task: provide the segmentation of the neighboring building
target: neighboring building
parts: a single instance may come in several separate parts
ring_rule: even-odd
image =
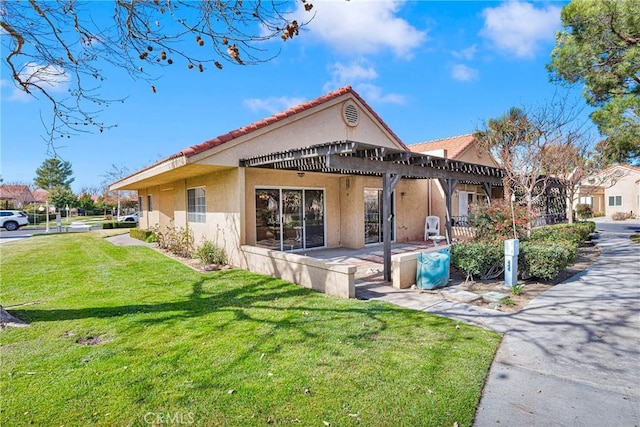
[[[485,165],[498,168],[500,166],[489,152],[481,153],[477,148],[475,137],[471,134],[464,135],[430,141],[409,145],[410,151],[477,164]],[[455,222],[466,223],[469,213],[470,206],[480,203],[486,203],[488,199],[486,192],[482,185],[474,184],[458,184],[453,194],[449,215]],[[435,192],[433,188],[429,188],[430,211],[437,216],[446,217],[447,213],[443,211],[445,207],[444,199],[445,197],[443,188],[439,184]],[[492,187],[491,198],[502,198],[503,194],[502,187]],[[431,185],[436,185],[437,181],[433,181]]]
[[[33,191],[32,192],[33,196],[36,203],[40,205],[44,205],[46,202],[49,196],[49,191],[42,189],[37,189]]]
[[[22,210],[29,204],[35,201],[33,194],[27,185],[13,185],[9,184],[0,186],[0,202],[3,209],[15,209]]]
[[[183,150],[112,184],[110,190],[138,190],[141,228],[189,227],[197,243],[209,240],[224,248],[232,265],[290,280],[308,287],[343,296],[354,296],[353,282],[347,291],[331,289],[333,269],[285,252],[303,253],[314,248],[360,248],[385,241],[383,232],[387,226],[392,241],[401,242],[422,240],[426,216],[435,213],[445,219],[442,196],[430,202],[431,191],[438,186],[433,180],[438,179],[448,187],[449,202],[456,183],[486,181],[500,186],[502,172],[494,167],[467,164],[412,152],[351,87],[345,87],[252,124]],[[469,191],[478,194],[478,186],[469,187],[459,184]],[[466,155],[475,160],[469,148]],[[496,165],[487,160],[484,165]]]
[[[601,212],[606,216],[610,216],[617,212],[630,213],[637,217],[640,211],[640,167],[623,164],[619,164],[610,167],[588,178],[580,184],[574,203],[574,207],[578,204],[586,204],[591,206],[594,212]]]

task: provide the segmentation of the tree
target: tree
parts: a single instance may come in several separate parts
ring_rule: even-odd
[[[628,161],[637,162],[640,154],[640,4],[637,0],[573,0],[562,9],[562,22],[565,29],[558,32],[551,62],[547,67],[554,81],[585,84],[583,95],[589,105],[599,108],[591,116],[605,139],[597,145],[603,164]]]
[[[550,102],[526,109],[513,107],[504,115],[496,119],[490,119],[485,127],[475,131],[479,150],[490,150],[504,170],[505,199],[509,201],[512,191],[525,200],[528,212],[534,212],[534,207],[546,206],[552,184],[558,182],[556,164],[558,160],[555,156],[574,146],[575,142],[584,140],[582,124],[576,120],[580,112],[576,103],[570,104],[567,97],[559,98],[555,97]]]
[[[76,179],[72,177],[73,172],[72,171],[70,162],[61,160],[57,157],[53,157],[45,160],[41,166],[36,171],[36,177],[33,182],[40,188],[49,190],[55,187],[61,187],[70,188],[71,183]]]
[[[59,186],[52,189],[49,195],[49,201],[51,205],[56,207],[59,210],[61,210],[68,206],[69,208],[76,207],[78,202],[77,198],[70,188],[66,187]]]
[[[504,194],[505,200],[510,200],[515,180],[516,169],[514,169],[514,157],[517,147],[530,142],[533,137],[533,130],[530,122],[525,112],[521,109],[513,106],[507,113],[496,119],[489,119],[488,123],[482,128],[475,131],[474,136],[478,142],[477,146],[480,152],[489,151],[497,160],[505,172],[503,180]]]
[[[90,210],[94,210],[95,208],[95,203],[92,198],[91,194],[86,193],[82,193],[80,197],[79,196],[77,206],[79,209]]]
[[[69,0],[49,1],[30,0],[26,1],[3,1],[0,7],[0,22],[5,61],[17,86],[31,95],[43,97],[52,104],[52,123],[48,131],[50,145],[57,138],[92,129],[102,131],[109,126],[98,119],[100,109],[113,101],[100,96],[101,85],[106,79],[103,70],[110,65],[125,70],[133,79],[156,80],[151,70],[167,66],[179,66],[190,72],[203,72],[210,66],[221,70],[224,62],[246,65],[267,61],[278,54],[263,42],[278,37],[285,41],[296,36],[305,24],[293,19],[294,4],[279,0],[263,1],[153,0],[148,1],[116,0],[111,12],[98,2]],[[67,94],[61,95],[53,89],[59,82],[70,86]],[[308,13],[314,7],[306,0],[298,0]]]

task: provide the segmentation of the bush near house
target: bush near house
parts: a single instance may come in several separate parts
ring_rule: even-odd
[[[136,228],[131,228],[129,232],[130,236],[137,239],[142,241],[146,241],[154,234],[153,231],[144,229]]]
[[[576,259],[578,245],[566,240],[560,240],[555,242],[543,241],[525,241],[520,246],[520,253],[518,259],[518,267],[520,272],[545,280],[549,280],[555,278],[561,270],[574,263]]]
[[[456,244],[451,246],[451,265],[467,274],[467,277],[472,278],[473,276],[482,277],[497,263],[501,263],[504,257],[504,244],[501,242],[467,242]]]
[[[103,223],[102,224],[102,229],[118,229],[129,228],[133,228],[137,227],[137,224],[133,222],[105,222]]]
[[[589,239],[591,233],[595,232],[595,222],[586,221],[569,224],[563,224],[541,227],[532,231],[530,239],[522,238],[520,243],[519,266],[519,271],[524,274],[546,280],[553,279],[563,269],[575,262],[579,245]],[[502,240],[467,242],[451,246],[451,263],[453,267],[463,271],[469,276],[485,277],[491,268],[502,263],[504,258],[504,244]]]
[[[496,200],[490,204],[480,204],[473,208],[470,217],[470,222],[476,231],[476,239],[484,241],[493,241],[497,240],[501,241],[514,238],[514,227],[512,219],[511,205],[507,202]],[[517,235],[519,239],[526,237],[529,223],[529,217],[526,207],[514,204],[515,226]]]
[[[629,219],[633,217],[633,215],[632,213],[622,212],[615,212],[612,216],[612,220],[616,220],[617,221]]]
[[[592,217],[593,213],[593,211],[590,205],[586,204],[578,204],[576,207],[576,212],[579,218],[583,219]]]

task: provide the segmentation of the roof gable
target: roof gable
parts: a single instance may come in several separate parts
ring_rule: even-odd
[[[15,185],[9,184],[0,186],[0,199],[7,200],[19,200],[25,202],[33,202],[34,198],[32,193],[27,185]]]
[[[474,136],[470,134],[463,135],[429,141],[413,144],[408,147],[411,151],[422,153],[439,150],[446,150],[448,158],[453,159],[457,158],[474,144],[475,140]]]
[[[226,143],[240,137],[251,133],[318,106],[346,94],[351,94],[355,97],[392,137],[400,146],[407,150],[409,149],[401,140],[381,118],[362,98],[351,86],[346,86],[315,99],[290,108],[286,110],[224,134],[200,144],[194,145],[185,149],[174,155],[169,157],[169,159],[181,156],[190,157]]]

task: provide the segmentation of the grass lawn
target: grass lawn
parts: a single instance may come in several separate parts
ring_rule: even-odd
[[[276,279],[237,270],[201,274],[147,247],[116,247],[93,233],[45,236],[1,245],[1,303],[15,316],[31,323],[31,328],[9,328],[0,332],[0,425],[143,425],[176,423],[213,426],[277,425],[330,426],[451,426],[471,426],[483,382],[501,337],[495,333],[450,320],[382,303],[332,298]]]

